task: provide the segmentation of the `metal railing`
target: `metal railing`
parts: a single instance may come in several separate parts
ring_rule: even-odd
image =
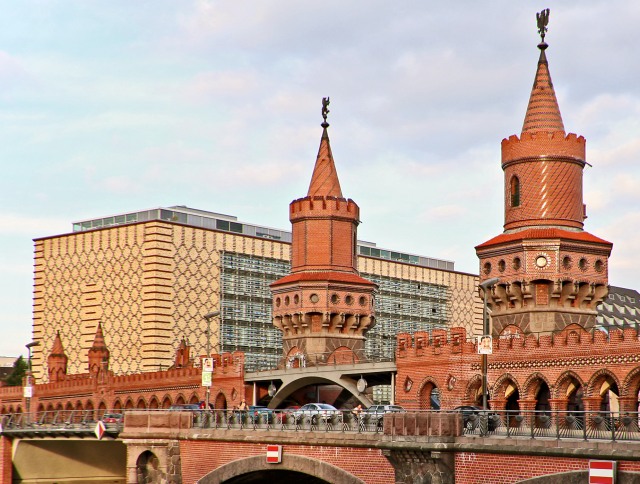
[[[105,432],[109,434],[118,434],[123,428],[124,415],[119,411],[112,412],[101,410],[55,410],[30,413],[16,413],[0,415],[0,422],[1,428],[0,433],[4,434],[59,435],[63,436],[74,435],[90,435],[95,433],[98,421],[103,421]],[[114,421],[112,419],[103,419],[104,415],[110,413],[119,413],[123,417]]]
[[[219,430],[266,431],[271,430],[295,432],[340,432],[394,435],[439,435],[432,430],[445,422],[447,435],[512,438],[519,437],[535,439],[575,439],[587,441],[640,441],[640,414],[636,412],[620,412],[588,411],[581,412],[555,411],[508,411],[480,410],[457,412],[449,410],[437,411],[413,411],[386,413],[372,413],[364,411],[358,414],[350,410],[313,412],[289,409],[283,410],[259,409],[254,411],[218,410],[131,409],[115,411],[124,417],[116,421],[106,422],[102,415],[109,412],[90,410],[67,410],[6,414],[0,416],[0,433],[11,435],[93,435],[99,420],[103,420],[106,433],[116,437],[122,429],[126,414],[141,414],[154,412],[180,412],[189,414],[188,428]]]
[[[488,410],[485,414],[481,411],[463,414],[463,435],[518,437],[528,437],[532,439],[548,438],[555,439],[578,439],[586,441],[595,440],[622,441],[640,441],[640,414],[636,412],[584,411],[510,411],[504,410],[498,411]]]
[[[245,366],[245,370],[253,372],[280,370],[286,370],[310,367],[331,367],[341,365],[347,365],[394,362],[396,357],[368,357],[363,350],[358,354],[351,352],[343,354],[332,352],[293,355],[279,358],[277,362],[270,360],[258,360],[249,367]]]

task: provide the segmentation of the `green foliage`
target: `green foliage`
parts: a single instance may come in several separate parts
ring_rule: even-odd
[[[27,372],[28,368],[28,364],[21,355],[15,361],[13,366],[13,370],[11,374],[7,377],[5,381],[8,386],[21,386],[23,383],[23,378]]]

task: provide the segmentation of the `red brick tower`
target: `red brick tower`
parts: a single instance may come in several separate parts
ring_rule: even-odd
[[[49,381],[50,382],[54,383],[58,381],[64,380],[67,372],[67,368],[68,358],[64,351],[59,331],[58,331],[54,340],[51,352],[47,358]]]
[[[92,347],[88,350],[88,367],[89,373],[94,374],[108,370],[108,366],[110,354],[105,342],[101,323],[99,323],[97,328]]]
[[[353,353],[361,359],[364,346],[365,334],[374,324],[373,302],[376,285],[360,277],[357,270],[356,240],[359,221],[359,207],[353,200],[343,198],[332,154],[327,129],[329,125],[326,121],[328,99],[323,100],[323,130],[320,146],[307,196],[293,201],[290,205],[290,220],[292,224],[291,274],[271,284],[273,295],[273,324],[283,331],[284,353],[291,365],[312,364],[317,360],[326,361],[337,349],[340,356],[350,359]]]
[[[515,325],[525,332],[547,332],[561,329],[574,322],[588,329],[595,324],[596,306],[608,292],[608,259],[613,245],[582,230],[586,212],[582,197],[582,177],[585,164],[585,138],[572,133],[566,134],[552,82],[545,52],[548,46],[544,41],[546,22],[541,26],[539,18],[539,26],[542,39],[537,70],[520,138],[514,135],[502,141],[502,166],[504,173],[505,222],[503,234],[475,247],[480,261],[480,280],[500,278],[489,294],[489,303],[492,309],[493,335],[499,335],[508,325]]]

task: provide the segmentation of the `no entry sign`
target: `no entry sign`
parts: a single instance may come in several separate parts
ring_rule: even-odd
[[[282,445],[267,445],[266,462],[273,464],[281,463],[282,457]]]
[[[616,463],[615,461],[589,460],[589,484],[615,484]]]

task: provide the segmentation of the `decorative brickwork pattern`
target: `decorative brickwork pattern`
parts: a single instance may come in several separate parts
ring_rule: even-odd
[[[549,387],[553,410],[567,410],[567,389],[569,384],[583,392],[586,401],[584,410],[601,409],[603,384],[618,390],[621,411],[637,411],[640,386],[640,355],[638,351],[639,335],[635,329],[615,330],[608,335],[600,331],[588,332],[576,325],[552,335],[537,336],[516,331],[493,340],[493,353],[488,358],[488,378],[491,407],[498,410],[505,409],[509,384],[518,390],[521,408],[535,408],[541,381]],[[440,402],[443,409],[450,409],[463,404],[476,405],[480,396],[481,372],[476,341],[468,339],[464,328],[455,328],[448,332],[440,330],[427,333],[404,334],[398,336],[396,403],[417,410],[422,403],[421,388],[427,383],[439,388]]]

